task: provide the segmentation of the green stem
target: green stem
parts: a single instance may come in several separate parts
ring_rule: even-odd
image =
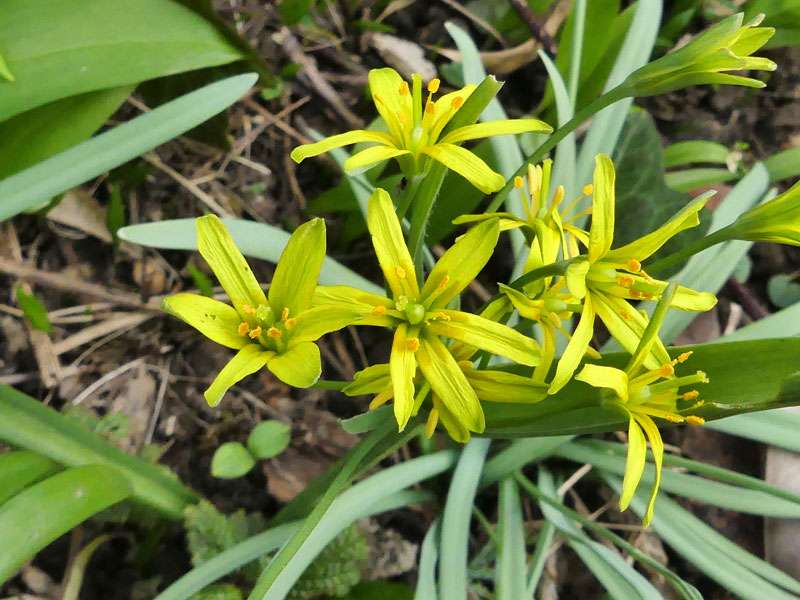
[[[725,227],[684,247],[684,248],[665,257],[647,266],[647,272],[651,275],[656,275],[667,271],[676,265],[683,264],[694,255],[716,244],[730,240],[729,227]]]
[[[423,282],[423,269],[424,243],[429,217],[447,170],[441,163],[434,163],[417,192],[412,212],[409,237],[409,244],[415,267],[416,275],[421,286]]]
[[[327,380],[320,379],[311,387],[315,389],[330,390],[341,391],[348,385],[353,382],[349,381]]]
[[[398,219],[402,222],[410,207],[425,176],[424,174],[418,174],[408,180],[407,185],[397,206],[397,211]]]
[[[303,545],[337,497],[351,481],[356,473],[360,464],[365,460],[372,449],[393,432],[395,425],[393,421],[388,421],[384,425],[371,433],[356,446],[344,462],[336,476],[326,491],[319,499],[316,505],[297,531],[292,536],[273,559],[262,573],[249,597],[249,600],[262,600],[266,598],[269,591],[284,569]]]
[[[582,109],[569,121],[553,133],[539,148],[526,158],[515,174],[508,179],[506,185],[501,189],[488,206],[485,212],[489,213],[497,211],[513,188],[514,177],[525,175],[528,164],[535,164],[541,161],[557,144],[581,125],[586,120],[605,108],[618,101],[629,96],[627,90],[622,86],[618,86],[593,101]]]

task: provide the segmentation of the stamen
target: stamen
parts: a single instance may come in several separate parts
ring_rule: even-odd
[[[282,322],[287,320],[289,316],[289,312],[290,312],[288,307],[284,307],[281,314],[281,318]]]
[[[286,319],[285,324],[286,329],[290,329],[294,327],[297,323],[297,319],[293,317],[291,318]]]
[[[674,375],[675,370],[671,363],[666,363],[660,367],[659,371],[662,377],[668,377]]]
[[[689,401],[696,400],[699,396],[699,391],[697,390],[690,390],[690,391],[683,393],[681,397],[683,401]]]
[[[552,208],[558,207],[563,200],[565,196],[565,189],[563,185],[558,185],[553,196],[552,205],[551,203]]]
[[[440,80],[437,78],[435,78],[430,80],[428,84],[427,89],[429,93],[434,94],[438,92],[440,85]]]
[[[683,417],[678,415],[667,414],[663,416],[667,420],[674,423],[681,423],[687,420]]]
[[[409,86],[407,82],[406,81],[402,81],[399,87],[398,91],[399,95],[404,96],[409,94]]]
[[[523,188],[524,184],[523,178],[519,176],[515,176],[514,181],[514,187],[518,189]]]
[[[461,107],[464,103],[464,99],[460,96],[457,96],[452,100],[451,105],[453,109],[457,109]]]
[[[406,338],[406,349],[412,352],[416,352],[420,347],[420,343],[418,338]]]
[[[593,194],[593,185],[591,184],[587,184],[582,187],[582,192],[585,196],[589,196]]]
[[[283,334],[280,330],[273,326],[268,329],[267,334],[268,336],[272,338],[277,339],[282,338]]]
[[[395,268],[395,275],[400,279],[405,279],[407,276],[406,270],[399,266]]]
[[[243,312],[248,315],[252,316],[256,314],[256,309],[250,305],[249,304],[246,304],[242,305],[242,312]]]
[[[239,335],[243,335],[241,336],[247,335],[250,329],[249,324],[246,322],[242,322],[238,327],[238,331]]]
[[[693,353],[693,351],[688,351],[679,355],[676,359],[678,363],[682,363],[688,360]]]
[[[425,431],[425,436],[430,439],[435,431],[439,418],[438,410],[434,408],[430,411],[426,424]]]
[[[257,326],[248,333],[248,335],[251,339],[255,339],[259,337],[261,335],[262,329],[260,326]]]
[[[445,274],[441,281],[440,282],[437,287],[438,290],[444,290],[450,281],[450,276],[446,274]]]
[[[634,273],[638,273],[641,269],[641,263],[637,260],[632,258],[628,260],[626,264],[627,264],[628,270]]]
[[[621,287],[626,288],[630,288],[634,285],[634,281],[631,277],[627,276],[620,276],[617,280],[617,284]]]
[[[451,319],[450,315],[447,314],[443,312],[438,312],[433,316],[438,319],[445,321],[450,321]]]
[[[691,415],[686,417],[686,422],[691,425],[698,426],[698,425],[702,425],[705,423],[705,419],[701,417],[693,415]]]
[[[431,116],[435,114],[435,107],[434,103],[429,100],[426,104],[425,109],[424,109],[426,114],[431,115]]]
[[[386,314],[387,310],[385,306],[381,305],[377,305],[372,309],[371,314],[377,316],[382,316]]]

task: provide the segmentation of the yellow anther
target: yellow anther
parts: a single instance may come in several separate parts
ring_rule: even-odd
[[[591,184],[585,184],[582,189],[582,193],[586,196],[592,195],[593,193],[593,185]]]
[[[620,315],[623,320],[628,321],[632,320],[632,316],[629,313],[620,311],[618,314]]]
[[[239,335],[243,335],[241,336],[247,335],[250,329],[249,324],[246,322],[241,322],[239,326],[238,327],[238,331]]]
[[[697,371],[697,375],[702,376],[701,383],[709,383],[709,378],[708,378],[706,373],[702,371]]]
[[[691,351],[686,351],[688,352],[681,353],[676,359],[678,363],[683,363],[687,361],[689,359],[693,352]]]
[[[407,275],[406,270],[399,266],[395,268],[395,275],[400,279],[405,279]]]
[[[693,415],[689,415],[691,416],[687,416],[685,420],[688,424],[697,426],[698,425],[702,425],[705,423],[705,419],[701,417]]]
[[[685,401],[689,401],[696,400],[699,396],[699,391],[695,390],[691,390],[682,394],[681,398]]]
[[[457,109],[461,107],[464,103],[464,99],[460,96],[456,96],[452,101],[451,104],[452,108]]]
[[[562,202],[565,196],[565,189],[563,185],[559,185],[556,189],[555,193],[554,193],[553,197],[552,206],[558,206]]]
[[[256,314],[256,309],[250,305],[248,304],[244,304],[241,308],[244,313],[248,315],[252,316]]]
[[[425,108],[425,112],[430,115],[433,115],[435,112],[435,104],[429,101],[426,104]]]
[[[634,281],[631,277],[625,276],[620,276],[617,280],[618,286],[625,288],[630,288],[634,285]]]
[[[419,338],[406,338],[406,349],[412,352],[416,352],[420,346]]]
[[[669,415],[664,415],[664,418],[669,421],[673,423],[681,423],[685,421],[684,417],[677,415],[667,414]]]
[[[430,412],[427,421],[426,420],[425,435],[427,438],[431,438],[435,431],[439,419],[439,415],[438,410],[434,408]]]
[[[514,187],[518,189],[522,188],[524,186],[524,182],[523,178],[519,176],[515,176],[514,181]]]
[[[441,281],[440,282],[437,287],[437,289],[441,291],[442,290],[449,284],[450,280],[450,276],[446,274],[445,274]]]
[[[272,338],[277,339],[282,338],[283,334],[280,330],[273,326],[268,329],[267,334],[268,336]]]
[[[655,297],[654,296],[652,293],[648,292],[642,292],[642,298],[646,299],[647,300],[651,300]]]
[[[248,333],[248,335],[251,339],[255,339],[259,337],[263,329],[259,326],[257,326]]]
[[[436,312],[435,317],[444,321],[450,321],[451,319],[450,315],[446,313],[442,312]]]
[[[662,377],[667,377],[673,375],[675,371],[673,365],[670,363],[666,363],[660,367],[659,371]]]
[[[371,314],[377,316],[382,316],[386,314],[387,310],[386,306],[381,305],[377,305],[372,309]]]
[[[433,94],[437,92],[438,92],[440,85],[440,80],[437,78],[433,78],[428,84],[427,89],[429,93]]]
[[[285,324],[286,329],[290,329],[294,327],[297,323],[297,319],[293,317],[291,318],[286,319]]]
[[[409,93],[409,87],[407,81],[402,81],[399,87],[398,93],[402,96],[408,95]]]
[[[281,318],[282,322],[287,320],[289,316],[289,312],[290,312],[288,307],[284,307],[282,310],[281,314]]]
[[[627,264],[628,270],[634,273],[638,273],[641,269],[641,263],[637,260],[632,258],[628,260],[626,264]]]
[[[642,297],[642,293],[636,290],[630,290],[629,294],[632,299],[637,299]]]

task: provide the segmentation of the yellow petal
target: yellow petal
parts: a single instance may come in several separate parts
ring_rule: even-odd
[[[499,237],[499,227],[496,218],[478,224],[457,240],[441,257],[431,271],[423,286],[420,296],[422,301],[432,308],[445,306],[475,279],[492,255]]]
[[[549,133],[553,131],[552,127],[542,121],[535,119],[508,119],[478,123],[460,127],[443,136],[438,143],[458,143],[493,136],[511,135],[529,132]]]
[[[376,254],[386,280],[396,300],[403,296],[413,301],[420,295],[413,262],[404,239],[399,221],[396,215],[395,208],[391,198],[385,190],[377,188],[369,200],[368,215],[368,227]]]
[[[485,427],[484,415],[477,396],[475,392],[470,385],[458,364],[444,345],[435,335],[425,334],[422,338],[418,354],[419,366],[425,378],[430,384],[433,391],[440,399],[456,420],[469,431],[482,432]]]
[[[634,354],[649,321],[624,299],[613,296],[596,293],[591,293],[597,315],[603,322],[611,335],[629,353]],[[649,353],[643,362],[644,366],[649,369],[655,369],[671,360],[661,340],[656,338]]]
[[[422,152],[465,178],[473,185],[485,194],[493,193],[501,189],[505,184],[505,180],[502,175],[494,171],[481,159],[476,155],[468,150],[452,144],[439,143],[435,145],[424,147]]]
[[[214,215],[207,215],[196,219],[197,237],[197,246],[200,253],[206,261],[230,298],[233,305],[243,320],[247,315],[241,308],[245,305],[255,307],[261,304],[266,304],[266,297],[245,259],[236,246],[226,227],[219,218]]]
[[[413,380],[416,372],[417,361],[413,346],[409,341],[409,337],[415,338],[416,331],[412,330],[411,335],[406,324],[400,324],[395,332],[390,359],[390,372],[394,394],[394,412],[400,431],[404,429],[413,412],[414,406],[414,384]]]
[[[410,154],[409,150],[399,149],[392,146],[381,145],[371,147],[354,154],[345,161],[344,168],[348,174],[356,174],[364,171],[376,164],[394,157],[400,156],[406,154]]]
[[[238,353],[227,363],[204,393],[205,398],[209,406],[217,406],[227,390],[247,376],[254,373],[270,362],[276,353],[269,351],[265,351],[260,345],[250,344],[240,349]]]
[[[468,442],[471,436],[469,431],[447,408],[435,394],[432,394],[432,402],[438,418],[441,422],[452,439],[462,444]]]
[[[404,82],[402,78],[394,69],[387,68],[369,70],[369,86],[376,108],[399,145],[403,143],[406,136],[404,130],[410,131],[413,120],[411,93],[400,94],[401,86]]]
[[[619,503],[619,508],[623,511],[627,509],[635,493],[642,476],[644,470],[646,459],[646,444],[645,437],[639,425],[632,415],[629,420],[628,441],[628,447],[623,485]]]
[[[361,130],[355,130],[328,137],[315,143],[301,145],[295,148],[291,153],[291,158],[297,163],[301,163],[304,159],[322,154],[328,152],[333,149],[348,145],[365,142],[373,142],[393,147],[394,143],[393,137],[384,132]]]
[[[291,236],[278,261],[268,295],[271,308],[279,316],[285,308],[289,309],[289,317],[294,317],[312,305],[312,300],[326,252],[326,232],[324,219],[316,218],[299,226]]]
[[[602,153],[596,156],[596,163],[593,179],[592,217],[590,232],[590,239],[588,253],[590,262],[594,262],[607,253],[612,246],[615,223],[615,175],[614,166],[610,158]]]
[[[656,252],[670,239],[683,230],[694,227],[699,224],[699,212],[705,205],[713,194],[713,192],[701,196],[693,200],[677,214],[656,230],[624,246],[612,250],[606,254],[603,261],[625,263],[632,258],[641,262]]]
[[[360,316],[358,325],[367,325],[387,327],[393,327],[397,320],[389,314],[394,312],[395,302],[385,297],[348,286],[317,286],[313,300],[314,307],[327,307],[334,311],[341,312],[356,311]]]
[[[321,360],[319,348],[312,342],[302,342],[292,346],[286,351],[276,355],[268,364],[268,368],[278,379],[291,386],[299,388],[307,388],[316,383],[321,373]]]
[[[162,306],[165,311],[177,317],[196,329],[205,336],[219,344],[234,349],[239,349],[249,344],[249,339],[238,334],[238,328],[242,320],[234,308],[222,302],[201,295],[189,293],[181,293],[166,297]]]
[[[717,302],[717,298],[714,294],[707,292],[701,292],[679,285],[670,306],[677,309],[689,311],[704,312],[709,310],[715,306]]]
[[[554,394],[563,388],[569,381],[589,348],[594,329],[595,312],[591,298],[587,296],[584,300],[584,305],[579,322],[558,363],[555,375],[550,385],[549,393]]]
[[[470,384],[481,401],[486,401],[506,403],[536,403],[547,397],[548,385],[534,381],[530,378],[503,371],[468,369],[464,371]]]
[[[319,306],[303,311],[294,318],[293,325],[289,331],[290,344],[308,341],[312,342],[327,334],[341,329],[349,325],[362,322],[363,314],[356,306],[348,307],[341,307]]]
[[[388,363],[382,363],[380,364],[372,365],[356,373],[353,378],[353,381],[342,390],[347,396],[354,396],[370,394],[378,394],[391,387],[392,384],[390,372],[390,367]]]
[[[427,325],[426,330],[441,336],[451,338],[496,355],[502,356],[523,365],[534,366],[539,363],[540,355],[540,349],[536,341],[507,326],[470,313],[452,310],[438,310],[445,318],[433,320]]]
[[[591,364],[586,364],[578,375],[574,376],[576,380],[584,382],[594,387],[603,388],[612,389],[623,402],[627,402],[628,398],[628,377],[624,370],[611,367]]]
[[[566,273],[566,281],[569,292],[577,299],[581,299],[585,296],[587,291],[586,284],[586,278],[590,266],[590,262],[584,259],[577,259],[568,265]]]
[[[660,487],[664,449],[663,441],[657,426],[650,416],[635,414],[633,416],[646,434],[648,439],[653,456],[655,467],[655,481],[653,486],[645,515],[643,521],[645,527],[649,526],[654,514],[654,506],[658,493]]]

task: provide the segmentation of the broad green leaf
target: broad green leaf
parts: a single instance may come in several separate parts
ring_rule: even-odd
[[[55,473],[61,469],[58,464],[44,456],[27,450],[7,452],[0,454],[0,506],[9,499],[27,487]]]
[[[87,139],[101,127],[125,100],[133,90],[133,86],[124,86],[115,88],[100,90],[62,99],[19,114],[0,123],[0,180],[35,164]]]
[[[668,187],[678,192],[686,192],[713,185],[734,180],[738,178],[738,174],[727,169],[717,168],[695,168],[669,172],[665,174],[665,182]]]
[[[291,427],[281,421],[273,420],[268,420],[260,423],[252,430],[247,440],[247,446],[253,456],[259,459],[267,459],[276,456],[288,447],[291,439]]]
[[[105,465],[87,465],[68,469],[25,489],[0,507],[0,539],[4,540],[4,550],[0,555],[0,583],[5,582],[26,562],[47,545],[93,515],[127,498],[132,492],[130,482],[118,471]]]
[[[703,385],[698,389],[705,404],[695,412],[707,420],[719,419],[743,413],[800,404],[800,370],[795,357],[800,353],[800,338],[782,338],[770,340],[709,344],[676,348],[672,354],[692,350],[693,354],[686,368],[704,370],[711,382]],[[485,403],[486,429],[482,435],[493,437],[515,437],[574,434],[626,430],[628,423],[628,417],[620,411],[602,405],[600,392],[581,383],[573,381],[557,394],[533,405],[520,405],[496,403]],[[622,368],[629,357],[625,354],[605,354],[601,364]]]
[[[797,178],[800,174],[800,145],[774,154],[763,161],[763,163],[769,173],[770,182],[772,183],[789,178]]]
[[[664,148],[664,166],[668,168],[678,166],[682,166],[694,163],[707,163],[726,164],[728,159],[729,152],[727,147],[719,143],[703,140],[693,140],[691,141],[677,142]]]
[[[133,84],[149,79],[208,66],[229,63],[242,58],[242,52],[228,41],[215,26],[190,9],[170,0],[139,0],[135,5],[123,6],[103,0],[5,0],[0,21],[0,34],[6,61],[16,80],[13,85],[3,85],[3,93],[0,97],[0,121],[19,113],[59,99],[88,92]]]
[[[238,442],[226,442],[216,449],[212,458],[211,467],[211,476],[222,479],[235,479],[243,476],[249,472],[255,466],[256,462],[253,456],[245,446]]]
[[[256,82],[256,74],[245,74],[221,80],[159,107],[126,123],[86,141],[0,181],[0,220],[6,219],[20,212],[38,205],[63,192],[128,161],[177,136],[223,110],[241,97]]]
[[[0,441],[19,448],[33,451],[69,467],[84,465],[101,465],[109,467],[122,474],[130,483],[133,489],[133,498],[169,518],[179,520],[183,518],[183,510],[188,504],[197,500],[196,494],[171,476],[164,473],[160,467],[120,451],[98,435],[88,432],[80,425],[34,399],[5,385],[0,385]]]
[[[771,277],[768,282],[767,292],[771,302],[779,308],[785,308],[794,304],[800,300],[800,285],[797,281],[796,277],[786,274],[778,274]]]
[[[197,250],[194,219],[177,219],[124,227],[119,230],[120,239],[145,246],[163,249]],[[244,255],[276,263],[289,239],[289,233],[272,225],[237,219],[223,219],[237,246]],[[348,285],[377,294],[384,295],[383,288],[373,283],[328,256],[324,259],[319,283],[325,285]]]

